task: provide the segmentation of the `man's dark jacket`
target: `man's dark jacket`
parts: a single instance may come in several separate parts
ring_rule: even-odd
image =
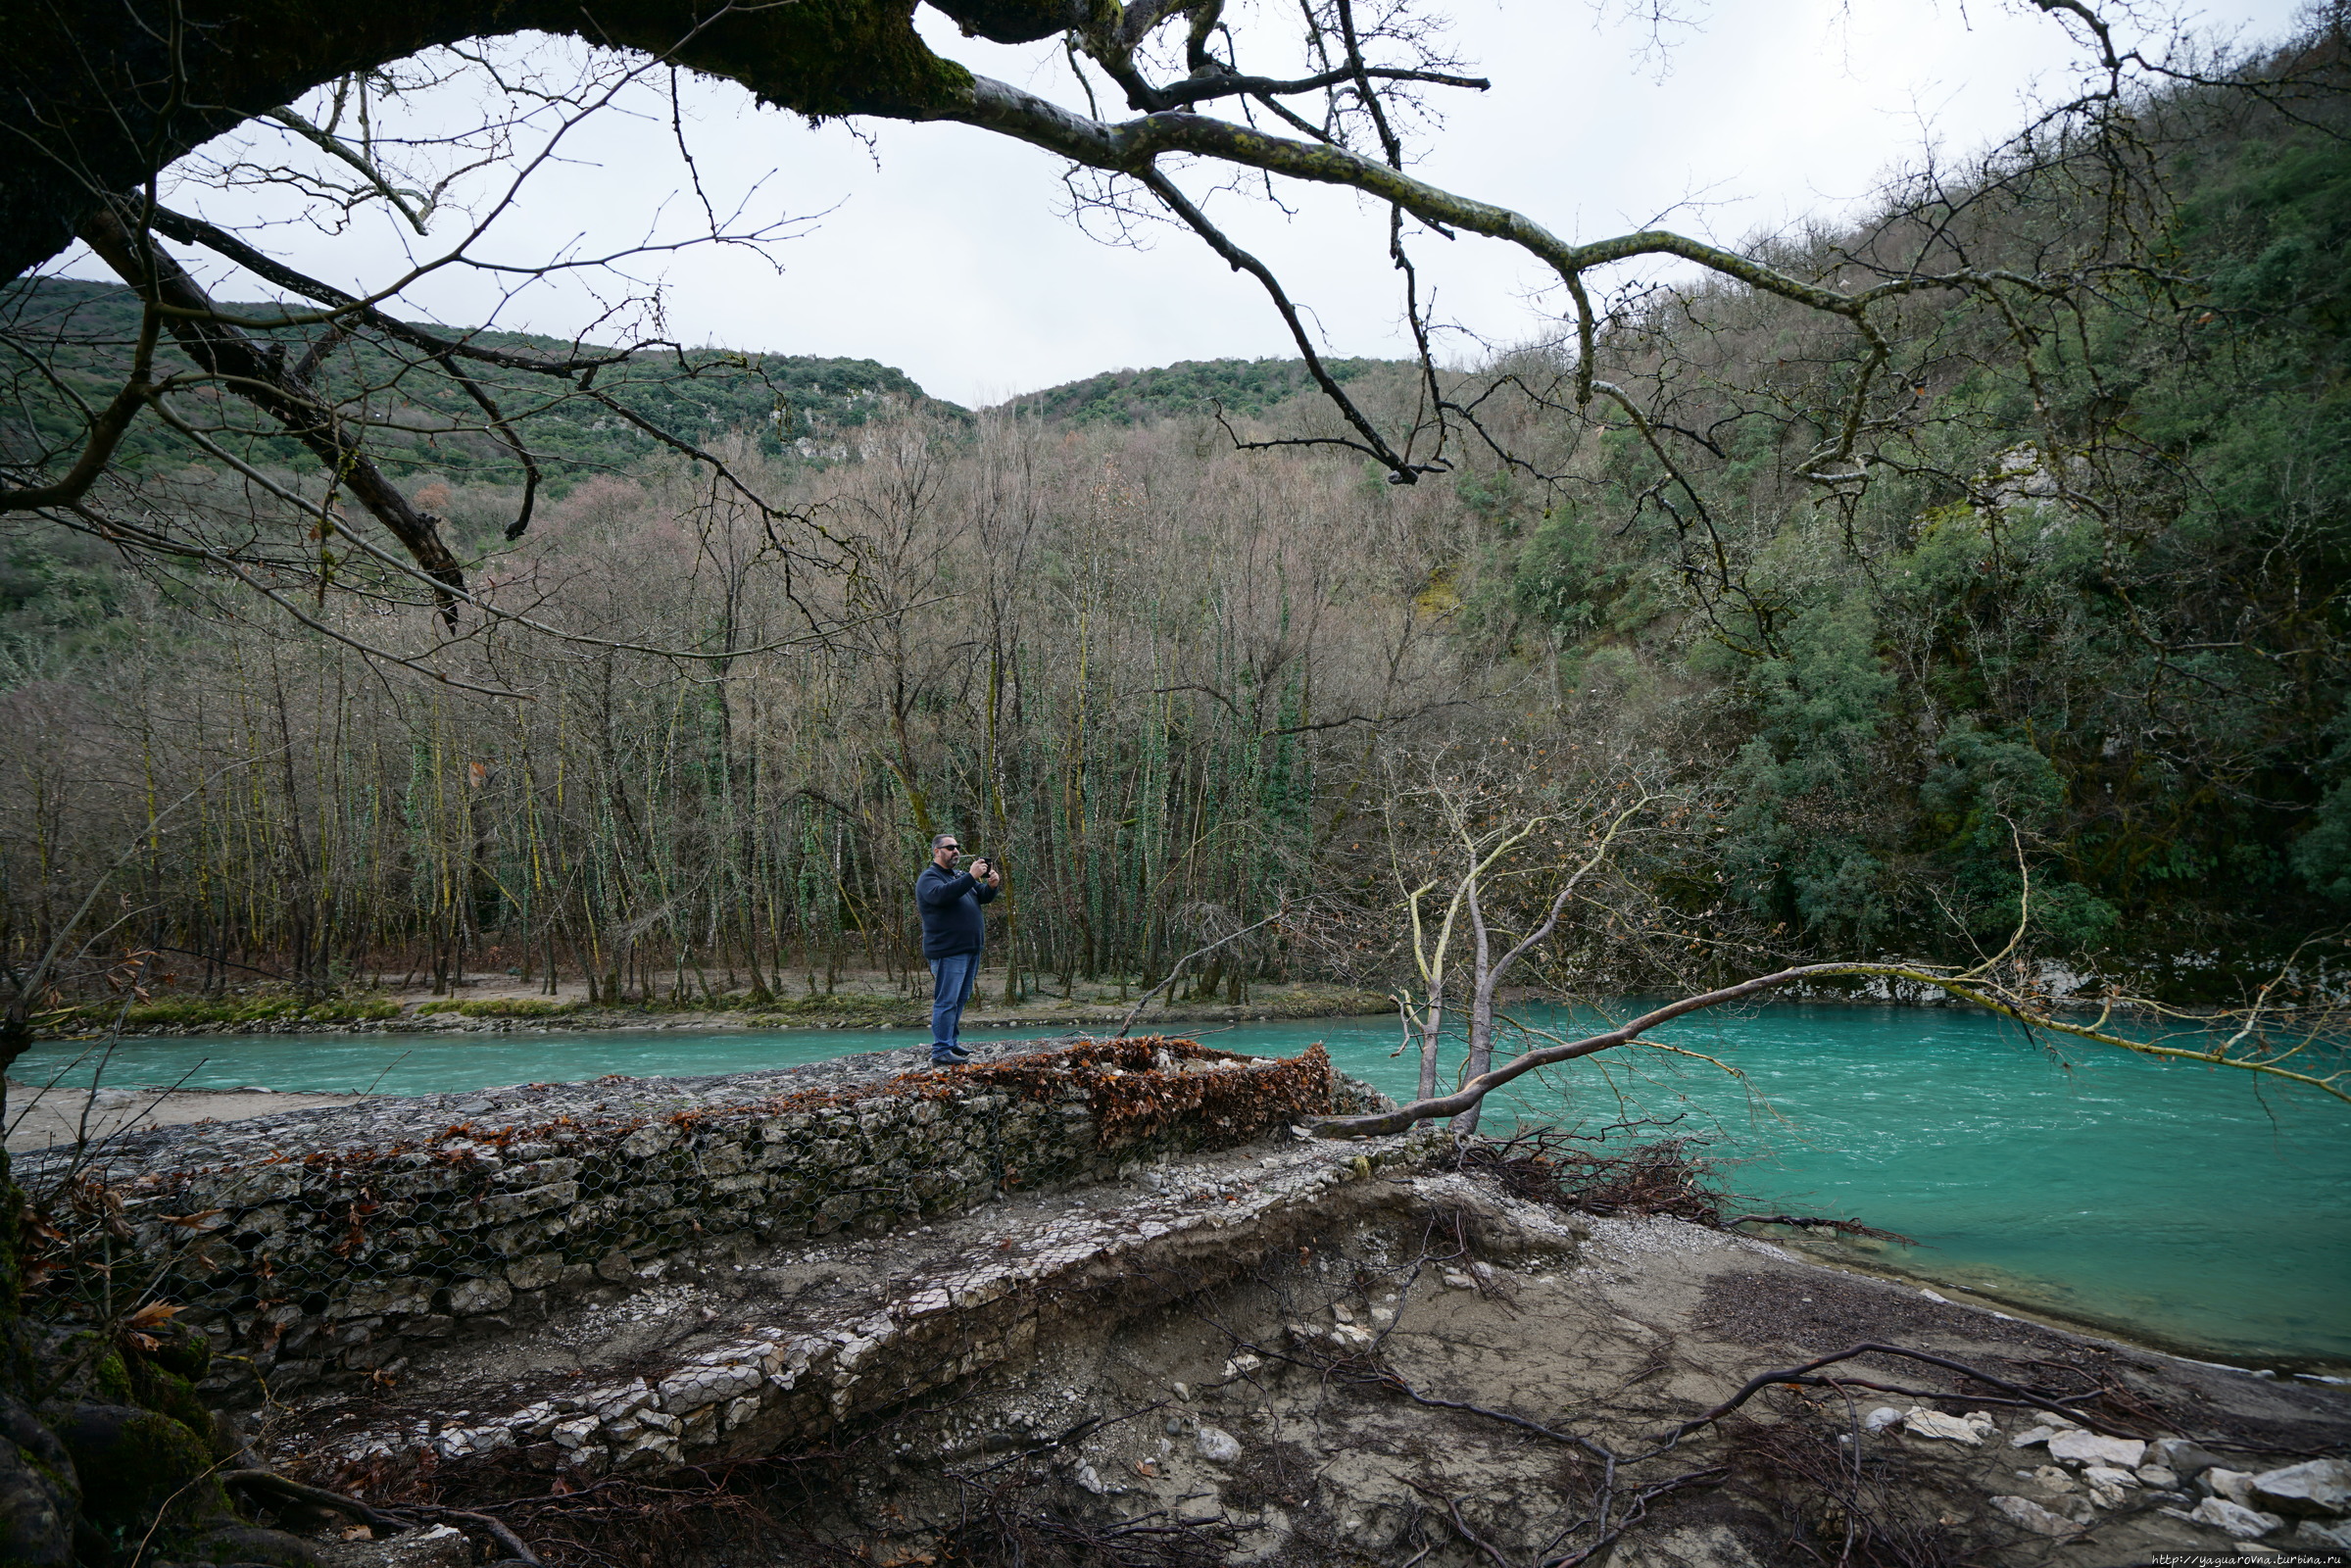
[[[995,899],[1000,889],[980,884],[967,872],[950,873],[933,862],[920,873],[914,890],[923,933],[922,950],[925,960],[981,952],[984,945],[984,916],[979,906]]]

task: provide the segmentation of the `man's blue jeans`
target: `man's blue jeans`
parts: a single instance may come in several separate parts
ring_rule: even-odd
[[[929,966],[934,978],[934,999],[932,1020],[934,1057],[938,1057],[958,1044],[960,1016],[964,1006],[976,990],[981,954],[975,952],[929,959]]]

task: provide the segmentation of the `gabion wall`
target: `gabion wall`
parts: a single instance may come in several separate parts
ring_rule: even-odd
[[[171,1152],[203,1153],[205,1145],[171,1145],[77,1172],[78,1198],[49,1209],[82,1216],[72,1249],[115,1283],[183,1306],[179,1321],[206,1334],[215,1351],[203,1391],[220,1399],[258,1393],[257,1377],[276,1396],[395,1366],[412,1342],[537,1318],[567,1292],[631,1279],[673,1252],[734,1250],[850,1229],[876,1231],[971,1206],[999,1193],[1103,1177],[1162,1153],[1236,1146],[1308,1116],[1371,1108],[1378,1096],[1334,1071],[1320,1046],[1289,1060],[1243,1057],[1180,1040],[1154,1038],[1078,1046],[959,1067],[704,1104],[660,1115],[588,1113],[576,1095],[522,1096],[501,1115],[431,1126],[423,1109],[406,1135],[360,1147],[257,1150],[249,1159],[169,1169]],[[37,1195],[43,1161],[24,1171]]]

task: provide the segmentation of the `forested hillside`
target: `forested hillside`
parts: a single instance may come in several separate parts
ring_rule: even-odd
[[[699,437],[749,431],[766,455],[822,463],[846,458],[845,434],[876,417],[922,408],[953,416],[901,371],[868,360],[830,359],[701,349],[632,337],[627,343],[569,342],[518,331],[465,330],[454,335],[466,344],[551,361],[576,360],[596,373],[573,378],[589,395],[493,364],[475,368],[473,377],[548,478],[557,484],[588,473],[619,470],[656,453],[664,443],[647,425]],[[8,379],[1,426],[12,456],[73,438],[71,398],[104,400],[132,354],[142,314],[137,296],[120,285],[36,276],[0,288],[0,323],[16,337],[54,346],[48,362],[66,372],[62,387],[20,369]],[[314,377],[329,396],[364,398],[393,470],[490,486],[519,484],[523,473],[515,447],[500,439],[457,381],[423,374],[368,345],[344,345],[319,357]],[[186,462],[185,449],[151,424],[134,430],[124,446],[124,463]],[[238,439],[233,450],[277,465],[299,461],[300,447],[280,430]],[[228,305],[227,309],[265,323],[289,313],[284,304]],[[261,334],[299,354],[309,333],[308,324]],[[189,368],[185,355],[168,340],[158,349],[162,373]]]
[[[1261,416],[1291,399],[1314,393],[1314,383],[1303,361],[1295,359],[1189,361],[1161,368],[1111,371],[1011,399],[1003,412],[1079,425],[1102,422],[1123,425],[1188,416]],[[1346,384],[1374,371],[1397,371],[1395,362],[1338,358],[1324,363],[1334,381]]]
[[[404,451],[420,503],[459,522],[498,602],[579,634],[568,641],[493,623],[443,652],[460,684],[418,682],[223,593],[201,572],[130,574],[89,543],[19,533],[9,560],[5,830],[11,941],[44,944],[102,867],[127,855],[111,936],[135,970],[218,984],[261,968],[326,984],[390,967],[586,972],[608,994],[820,985],[845,963],[910,964],[906,886],[935,829],[1006,858],[1006,990],[1157,971],[1196,940],[1306,899],[1315,909],[1228,974],[1396,975],[1395,854],[1428,827],[1385,808],[1411,768],[1470,770],[1528,805],[1636,777],[1680,803],[1606,898],[1572,913],[1552,979],[1636,986],[1799,954],[1967,956],[2004,943],[2031,874],[2034,950],[2188,998],[2217,995],[2351,913],[2351,754],[2343,597],[2351,537],[2351,153],[2336,123],[2186,90],[2145,109],[2170,189],[2140,209],[2161,267],[2082,263],[2080,293],[1915,297],[1901,390],[1869,466],[1819,480],[1820,432],[1789,425],[1798,391],[1855,373],[1814,318],[1730,283],[1632,300],[1606,328],[1656,418],[1577,398],[1574,345],[1539,346],[1450,378],[1494,440],[1410,487],[1329,446],[1238,453],[1210,409],[1256,436],[1330,436],[1336,421],[1293,362],[1222,362],[1104,375],[964,417],[879,366],[700,352],[632,366],[628,395],[698,416],[738,472],[791,501],[836,551],[818,564],[781,551],[766,515],[622,423],[537,425],[529,439],[563,478],[518,542],[488,525],[512,510],[512,454],[417,434]],[[2105,212],[2023,172],[1954,191],[1903,186],[1881,217],[1761,247],[1787,272],[1849,277],[1895,252],[2098,254]],[[1405,368],[1350,361],[1341,373],[1367,406],[1422,395]],[[49,283],[15,304],[103,316],[106,295]],[[320,598],[317,617],[380,637],[399,615]]]
[[[2194,961],[2268,953],[2341,920],[2351,879],[2351,725],[2346,725],[2345,596],[2350,505],[2351,157],[2335,122],[2312,126],[2191,100],[2159,107],[2185,134],[2171,155],[2163,276],[2121,275],[2043,318],[1957,312],[1935,301],[1897,461],[1827,498],[1789,486],[1789,452],[1757,440],[1777,388],[1802,373],[1811,326],[1786,308],[1724,288],[1664,302],[1632,324],[1681,427],[1703,434],[1675,454],[1619,425],[1591,446],[1565,499],[1499,472],[1461,485],[1489,531],[1465,578],[1464,622],[1555,674],[1560,693],[1709,713],[1727,801],[1719,867],[1741,902],[1821,949],[1929,948],[1956,926],[1993,947],[2015,917],[2017,830],[2041,874],[2039,920],[2057,947]],[[1784,249],[1784,266],[1919,243],[1917,214],[1872,232]],[[2031,220],[2052,248],[2096,216],[2019,205],[1998,221]]]

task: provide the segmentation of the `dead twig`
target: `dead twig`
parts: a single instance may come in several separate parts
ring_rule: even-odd
[[[413,1522],[373,1507],[354,1497],[322,1488],[302,1483],[265,1469],[240,1469],[223,1472],[220,1478],[223,1485],[272,1494],[278,1496],[342,1513],[372,1528],[399,1531],[413,1528]]]
[[[1248,926],[1240,928],[1214,940],[1175,960],[1164,978],[1139,998],[1111,1039],[1122,1040],[1127,1037],[1136,1019],[1152,998],[1175,982],[1189,962],[1267,925],[1283,920],[1290,913],[1291,906],[1286,900],[1275,912]]]
[[[1434,1499],[1443,1505],[1445,1517],[1462,1539],[1499,1568],[1514,1568],[1509,1560],[1500,1550],[1470,1527],[1461,1516],[1456,1500],[1450,1495],[1407,1479],[1407,1484],[1423,1495]]]
[[[533,1568],[544,1568],[542,1560],[513,1530],[502,1522],[484,1513],[436,1505],[416,1505],[413,1511],[426,1515],[468,1522],[488,1532],[507,1549],[512,1560],[522,1562]]]
[[[1648,1505],[1658,1497],[1693,1485],[1714,1484],[1728,1474],[1728,1466],[1717,1465],[1672,1478],[1645,1488],[1632,1498],[1613,1529],[1606,1527],[1606,1498],[1595,1517],[1602,1527],[1602,1535],[1590,1544],[1563,1556],[1538,1555],[1539,1568],[1576,1568],[1606,1550],[1646,1518]],[[1560,1535],[1582,1527],[1583,1520]]]
[[[1949,1398],[1974,1397],[1980,1402],[2031,1406],[2076,1420],[2091,1430],[2126,1439],[2139,1436],[2076,1406],[2072,1401],[2097,1396],[2093,1395],[2073,1396],[2064,1400],[2049,1398],[2022,1386],[1950,1358],[1873,1342],[1857,1345],[1789,1369],[1758,1374],[1729,1399],[1677,1427],[1654,1452],[1667,1451],[1684,1438],[1733,1412],[1758,1393],[1775,1385],[1806,1387],[1858,1387],[1915,1397]],[[1913,1391],[1860,1380],[1817,1376],[1820,1369],[1870,1354],[1890,1355],[1936,1366],[2005,1391],[2011,1397],[1972,1396],[1937,1391]]]

